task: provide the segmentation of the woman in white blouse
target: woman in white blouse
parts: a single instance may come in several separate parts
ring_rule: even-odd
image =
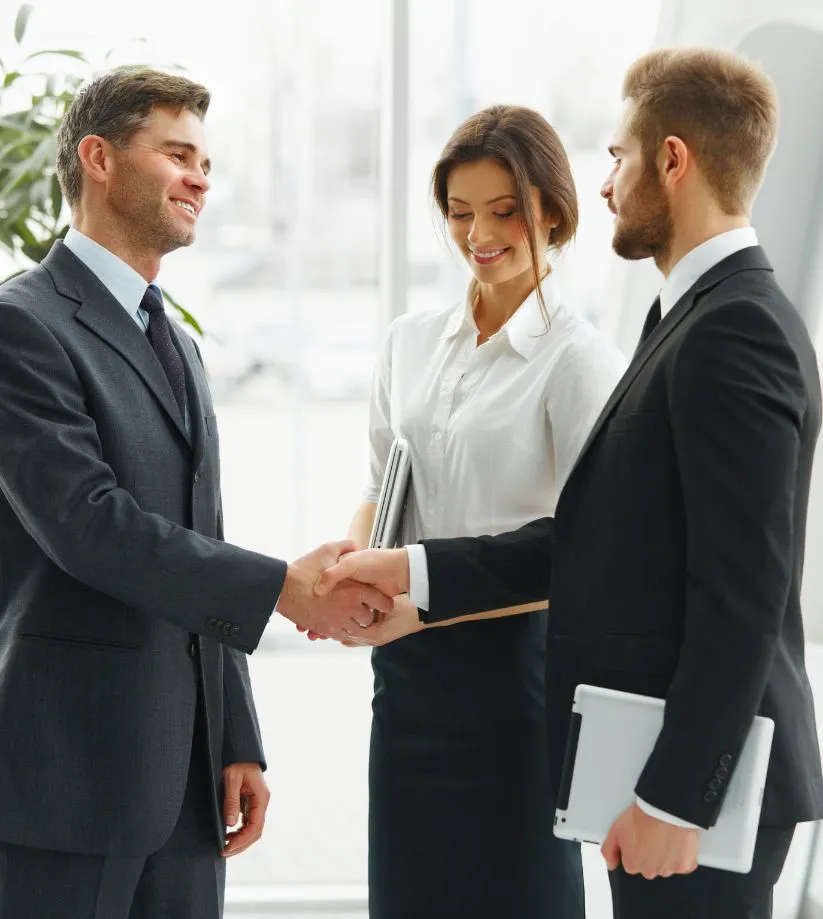
[[[598,414],[626,366],[622,354],[594,328],[557,300],[546,254],[565,245],[576,231],[578,210],[570,164],[558,136],[539,114],[519,106],[495,106],[468,119],[449,140],[433,173],[433,194],[453,240],[474,274],[464,301],[444,310],[404,315],[392,325],[376,371],[370,417],[371,482],[348,534],[361,546],[367,545],[390,445],[397,435],[409,440],[412,464],[412,490],[403,525],[402,544],[425,538],[502,533],[552,513],[560,490]],[[414,610],[398,601],[405,612],[372,631],[375,686],[370,764],[370,919],[469,919],[578,919],[585,914],[579,847],[555,839],[543,713],[546,611],[500,610],[453,628],[422,629]]]

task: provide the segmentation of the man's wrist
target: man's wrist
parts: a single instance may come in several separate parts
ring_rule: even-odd
[[[636,803],[639,809],[647,815],[661,821],[680,828],[689,829],[700,829],[697,825],[655,807],[636,795]]]
[[[293,563],[289,563],[286,568],[286,572],[281,591],[274,606],[274,611],[285,618],[292,622],[297,622],[294,618],[294,605],[293,601],[294,583],[296,575]]]
[[[405,546],[406,560],[408,571],[408,591],[411,602],[419,609],[428,610],[429,604],[429,585],[426,553],[423,544],[417,544]]]

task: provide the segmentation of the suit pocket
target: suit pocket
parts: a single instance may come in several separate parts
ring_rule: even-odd
[[[41,632],[23,631],[17,633],[22,640],[69,648],[74,647],[98,650],[121,650],[130,651],[141,650],[141,645],[134,643],[118,642],[102,639],[98,639]]]

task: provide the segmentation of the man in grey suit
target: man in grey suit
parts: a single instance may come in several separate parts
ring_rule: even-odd
[[[352,583],[331,600],[315,601],[311,591],[320,571],[350,547],[345,542],[326,546],[291,564],[223,543],[217,430],[204,370],[195,343],[167,321],[156,279],[162,255],[190,242],[209,187],[209,163],[202,124],[209,102],[208,90],[180,76],[142,70],[110,72],[96,79],[74,100],[58,136],[58,176],[73,213],[72,229],[39,266],[0,286],[0,820],[0,916],[16,919],[215,919],[222,913],[226,855],[237,854],[260,837],[268,799],[264,757],[246,664],[274,610],[301,626],[333,636],[372,620],[370,608],[390,609],[392,601]]]

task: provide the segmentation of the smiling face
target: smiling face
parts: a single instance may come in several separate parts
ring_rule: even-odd
[[[613,247],[616,253],[623,258],[633,260],[654,257],[658,262],[662,261],[672,242],[673,232],[671,208],[658,176],[652,166],[644,162],[642,144],[629,130],[632,109],[630,100],[624,109],[622,118],[609,150],[614,160],[613,167],[601,189],[601,193],[615,217]]]
[[[485,158],[455,165],[449,173],[447,181],[448,211],[447,219],[450,236],[466,260],[478,282],[485,284],[505,283],[526,272],[533,273],[532,260],[526,233],[519,215],[514,175],[497,160]],[[536,227],[536,243],[539,273],[544,272],[546,264],[545,254],[548,244],[548,231],[540,203],[540,193],[535,187],[530,192]]]
[[[188,110],[157,106],[151,112],[139,130],[123,145],[113,149],[114,171],[106,189],[106,203],[119,224],[128,228],[129,237],[153,252],[162,255],[193,243],[197,218],[203,207],[210,184],[208,178],[210,168],[202,120]]]

